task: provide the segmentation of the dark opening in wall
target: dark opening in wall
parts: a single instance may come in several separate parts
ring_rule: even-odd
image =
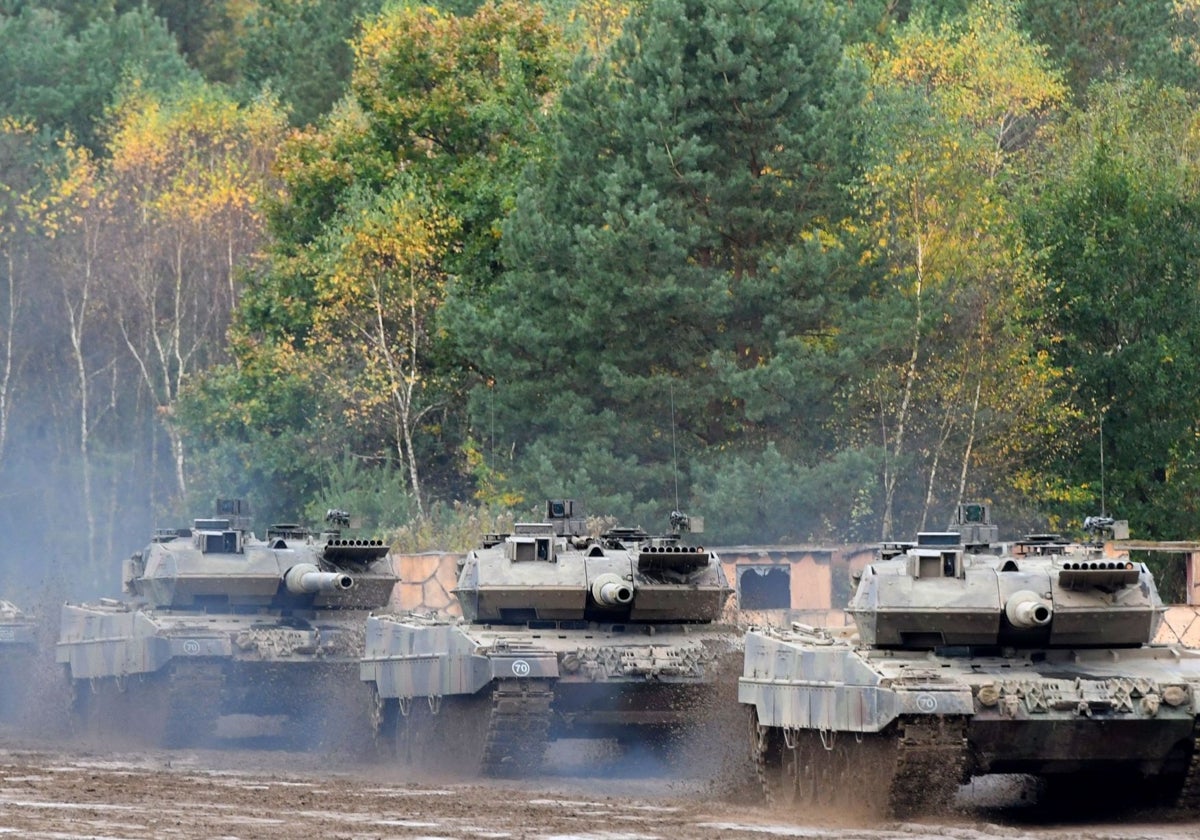
[[[784,609],[791,609],[790,565],[746,565],[737,567],[739,608],[743,610]]]

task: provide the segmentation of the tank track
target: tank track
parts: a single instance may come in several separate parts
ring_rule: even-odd
[[[208,742],[215,736],[225,672],[218,660],[185,660],[171,663],[159,672],[70,680],[70,720],[73,734],[108,742],[113,739],[128,740],[151,747],[172,748],[195,746]]]
[[[167,747],[189,746],[207,741],[215,736],[217,720],[219,716],[221,695],[224,685],[224,671],[220,662],[213,660],[174,661],[167,677],[162,742]]]
[[[898,731],[896,764],[889,793],[889,811],[899,817],[946,810],[958,786],[962,781],[968,755],[966,732],[967,720],[961,717],[901,718]]]
[[[760,726],[752,713],[750,721],[750,747],[757,777],[766,803],[775,809],[863,807],[875,812],[902,818],[914,815],[946,811],[962,778],[968,757],[965,718],[903,718],[893,732],[879,734],[796,730],[785,736],[783,729]]]
[[[796,797],[796,779],[790,763],[795,760],[793,751],[786,746],[782,729],[769,727],[759,724],[756,708],[751,707],[749,719],[750,750],[756,776],[763,800],[770,808],[787,808],[794,804]]]
[[[536,773],[542,765],[551,721],[552,688],[548,681],[507,679],[497,681],[490,692],[486,690],[474,695],[380,699],[375,717],[381,736],[381,748],[394,756],[398,763],[413,769],[498,777],[519,777]],[[387,732],[395,732],[393,744],[386,744]]]
[[[551,720],[551,706],[554,693],[548,680],[498,680],[492,694],[491,710],[479,768],[485,775],[510,777],[528,775],[537,772],[542,766]]]
[[[1183,783],[1175,802],[1175,808],[1194,814],[1200,813],[1200,718],[1195,718],[1193,728],[1193,747],[1190,762],[1184,778]]]

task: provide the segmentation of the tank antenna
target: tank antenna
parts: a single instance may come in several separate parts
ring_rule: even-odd
[[[1100,459],[1101,508],[1101,516],[1106,517],[1105,480],[1105,464],[1103,434],[1103,420],[1104,416],[1102,412],[1100,416],[1099,427]]]
[[[679,511],[678,472],[678,465],[676,441],[675,416],[675,411],[673,395],[673,380],[669,382],[669,393],[671,416],[671,430],[673,461],[674,493],[675,495],[675,510]]]

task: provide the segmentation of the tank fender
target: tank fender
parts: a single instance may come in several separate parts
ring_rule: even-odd
[[[559,674],[558,660],[555,654],[543,651],[538,652],[490,654],[489,659],[493,678],[502,679],[525,678],[557,678]]]
[[[169,658],[221,657],[231,658],[233,654],[233,647],[230,635],[205,637],[199,636],[182,635],[177,637],[172,637],[166,640]]]

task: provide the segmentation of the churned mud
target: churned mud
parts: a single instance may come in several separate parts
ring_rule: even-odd
[[[0,730],[0,836],[38,838],[169,838],[179,840],[218,838],[532,838],[539,840],[694,840],[713,838],[919,838],[1086,840],[1196,837],[1200,824],[1161,814],[1059,815],[1031,805],[1027,783],[1019,778],[986,780],[959,791],[949,816],[910,822],[870,822],[852,813],[801,814],[767,810],[736,785],[724,787],[693,767],[605,752],[592,745],[559,744],[552,750],[546,773],[536,779],[495,781],[437,778],[378,759],[354,759],[337,753],[252,749],[152,751],[99,750],[62,739],[35,738],[21,731]]]

